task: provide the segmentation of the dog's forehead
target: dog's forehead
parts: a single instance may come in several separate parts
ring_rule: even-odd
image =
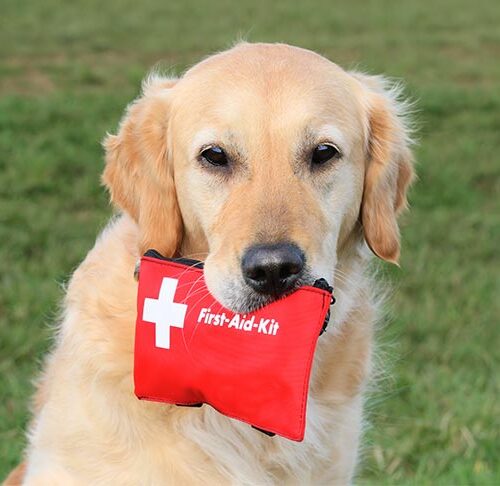
[[[335,64],[311,51],[284,45],[266,44],[244,44],[232,49],[210,57],[190,69],[179,82],[175,89],[174,104],[191,126],[205,124],[247,127],[254,129],[259,126],[291,127],[314,123],[318,125],[331,122],[343,125],[355,125],[360,114],[359,83],[351,76]]]

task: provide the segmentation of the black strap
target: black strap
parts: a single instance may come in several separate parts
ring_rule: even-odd
[[[328,292],[331,294],[331,300],[330,305],[333,305],[336,301],[333,295],[333,287],[329,285],[325,278],[320,278],[314,282],[313,287],[319,288]],[[330,308],[329,308],[324,321],[322,328],[320,332],[320,336],[326,331],[329,321],[331,313]]]
[[[274,437],[276,434],[272,432],[267,431],[258,427],[252,425],[252,429],[253,428],[258,431],[270,437]]]

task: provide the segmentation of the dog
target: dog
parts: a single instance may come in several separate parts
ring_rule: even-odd
[[[401,100],[400,90],[381,77],[346,71],[315,52],[283,44],[242,43],[202,60],[178,79],[152,74],[145,80],[141,96],[128,107],[116,134],[105,138],[106,163],[102,179],[118,211],[68,283],[60,327],[37,387],[25,461],[6,482],[23,481],[26,485],[141,484],[350,484],[355,471],[363,422],[363,402],[372,369],[374,323],[378,317],[377,286],[368,269],[372,254],[396,265],[401,251],[397,217],[407,204],[406,194],[414,175],[407,104]],[[208,407],[193,409],[137,400],[133,392],[133,353],[137,284],[133,277],[136,260],[150,247],[167,256],[182,256],[203,260],[206,283],[214,296],[229,309],[242,312],[265,304],[322,276],[334,284],[337,303],[332,309],[331,328],[318,343],[311,380],[305,441],[299,443],[265,435]]]

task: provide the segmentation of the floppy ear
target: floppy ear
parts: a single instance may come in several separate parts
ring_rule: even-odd
[[[397,219],[398,214],[407,206],[406,194],[414,176],[409,129],[405,121],[406,103],[399,101],[400,89],[389,86],[387,81],[380,77],[363,75],[355,73],[355,77],[362,83],[367,91],[368,129],[367,158],[361,216],[365,240],[375,255],[391,263],[398,264],[400,252],[400,235]]]
[[[121,122],[117,135],[108,135],[103,143],[106,151],[106,166],[101,179],[110,192],[112,202],[122,210],[128,213],[138,224],[140,231],[140,253],[149,248],[155,248],[166,256],[173,256],[180,244],[182,233],[182,222],[175,191],[172,160],[168,160],[167,137],[169,106],[169,90],[175,84],[175,80],[153,77],[144,82],[142,96],[129,105]]]

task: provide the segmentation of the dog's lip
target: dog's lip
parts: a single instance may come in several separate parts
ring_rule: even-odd
[[[241,307],[240,310],[236,310],[233,308],[229,308],[234,312],[240,313],[245,312],[254,312],[273,303],[285,298],[292,294],[301,288],[305,286],[313,286],[314,279],[310,278],[308,276],[303,279],[301,279],[290,289],[283,293],[279,294],[260,294],[254,290],[250,290],[250,294],[248,300],[256,299],[259,302],[251,303],[245,307]]]

